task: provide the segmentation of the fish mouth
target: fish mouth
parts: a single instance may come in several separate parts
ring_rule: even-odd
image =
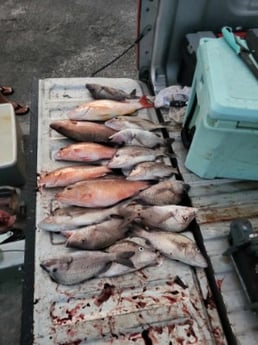
[[[40,267],[45,271],[48,273],[51,272],[49,270],[44,263],[40,263]]]

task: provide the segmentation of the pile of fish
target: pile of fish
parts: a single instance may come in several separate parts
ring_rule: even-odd
[[[161,265],[164,257],[198,267],[207,267],[206,261],[193,240],[179,232],[185,231],[195,217],[198,209],[180,205],[183,197],[190,187],[176,178],[178,172],[176,168],[163,162],[162,158],[173,156],[168,146],[173,140],[164,138],[155,131],[161,128],[170,128],[168,123],[161,124],[135,116],[138,109],[153,107],[153,103],[145,96],[138,98],[134,89],[129,95],[123,91],[96,84],[87,84],[86,87],[95,99],[79,106],[67,113],[68,119],[53,121],[49,127],[75,142],[59,149],[54,156],[54,160],[71,162],[69,166],[65,166],[52,171],[41,172],[38,181],[38,189],[58,188],[54,198],[62,205],[40,222],[37,227],[45,231],[60,233],[64,237],[66,247],[72,248],[61,256],[54,256],[41,261],[41,266],[56,283],[67,285],[77,284],[95,277],[112,277],[141,269],[148,266]]]

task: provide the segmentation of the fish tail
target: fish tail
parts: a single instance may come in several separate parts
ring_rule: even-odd
[[[183,189],[185,193],[188,193],[191,187],[189,184],[184,183],[183,185]]]
[[[135,224],[132,230],[132,233],[136,236],[144,238],[148,239],[146,237],[146,235],[148,235],[147,231],[146,231],[139,226]]]
[[[161,156],[167,156],[171,158],[177,158],[176,154],[174,153],[169,152],[167,148],[163,148],[161,147],[157,149],[158,154]]]
[[[148,97],[144,95],[144,96],[141,97],[139,101],[140,103],[143,107],[144,108],[150,108],[154,107],[153,101],[152,103],[148,98],[146,98]]]
[[[171,144],[176,140],[173,138],[166,138],[165,140],[167,144]]]
[[[133,263],[130,259],[135,253],[134,251],[129,251],[127,252],[118,253],[117,252],[115,261],[123,265],[133,268],[135,268],[134,264]]]

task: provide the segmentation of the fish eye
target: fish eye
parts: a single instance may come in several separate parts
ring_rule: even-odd
[[[57,268],[53,268],[52,272],[54,273],[57,272],[58,269]]]
[[[139,251],[144,251],[144,248],[143,247],[139,247]]]
[[[120,156],[118,152],[116,155],[115,153],[115,157],[119,157]]]

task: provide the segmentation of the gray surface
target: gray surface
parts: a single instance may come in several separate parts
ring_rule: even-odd
[[[26,0],[21,1],[15,0],[1,2],[0,21],[1,32],[0,39],[1,52],[0,57],[0,85],[10,85],[15,89],[15,93],[8,98],[31,105],[32,83],[33,78],[42,79],[52,77],[87,77],[104,64],[108,62],[119,54],[134,41],[136,33],[136,1],[132,0],[123,1],[117,0],[96,0],[92,1],[78,0],[71,1],[59,0],[52,1]],[[21,276],[12,272],[9,274],[1,272],[0,289],[0,299],[1,311],[0,344],[18,345],[19,339],[21,300],[21,289],[22,281]],[[134,48],[113,65],[96,75],[100,77],[120,77],[137,78]],[[28,134],[30,114],[18,118],[24,134]]]
[[[100,67],[118,55],[134,41],[136,33],[136,1],[132,0],[123,1],[115,0],[96,0],[92,1],[78,0],[71,1],[59,0],[52,1],[26,0],[21,1],[15,0],[10,0],[1,3],[0,20],[1,31],[0,40],[1,51],[0,58],[0,85],[12,85],[15,89],[15,93],[11,98],[30,105],[31,101],[31,89],[33,77],[39,79],[59,77],[87,77]],[[133,49],[113,65],[96,76],[102,77],[127,77],[136,78],[135,50]],[[28,122],[29,114],[20,119],[24,132],[28,133]]]

